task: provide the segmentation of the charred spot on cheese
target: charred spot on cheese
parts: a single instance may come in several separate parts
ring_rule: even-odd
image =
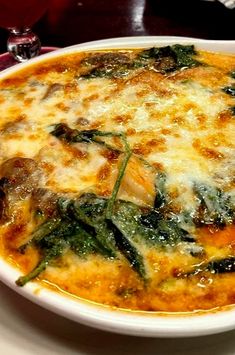
[[[200,154],[205,157],[209,159],[217,159],[219,160],[224,158],[223,154],[215,149],[213,147],[213,149],[208,147],[202,146],[202,145],[199,140],[194,140],[193,143],[193,147],[198,150],[199,154]],[[223,119],[221,114],[220,116],[220,120]],[[222,116],[226,115],[227,118],[227,113],[226,113]]]
[[[0,80],[0,104],[1,116],[0,139],[0,252],[6,260],[18,265],[23,275],[16,282],[21,287],[30,281],[44,279],[67,292],[99,303],[127,309],[175,312],[190,311],[220,307],[234,303],[235,295],[235,251],[234,108],[234,78],[235,56],[204,52],[187,45],[173,45],[164,47],[94,51],[68,54],[36,64]]]

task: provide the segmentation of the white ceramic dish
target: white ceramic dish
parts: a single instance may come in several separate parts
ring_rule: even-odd
[[[28,299],[52,311],[75,321],[101,329],[114,332],[119,333],[149,337],[185,337],[212,334],[230,330],[235,328],[235,307],[231,307],[218,312],[206,312],[198,314],[170,314],[160,315],[144,312],[137,312],[116,310],[111,308],[94,304],[88,301],[73,298],[50,290],[43,287],[35,282],[27,284],[24,288],[16,287],[15,282],[19,275],[19,271],[8,264],[4,260],[0,259],[0,279],[11,288]],[[34,59],[27,63],[17,65],[0,73],[0,79],[11,73],[15,73],[21,68],[26,67],[33,63],[39,63],[47,58],[52,58],[65,53],[72,53],[79,51],[108,48],[145,47],[166,45],[176,43],[184,43],[195,44],[196,48],[205,50],[229,53],[235,53],[235,41],[213,41],[197,39],[177,37],[152,37],[129,37],[112,39],[90,42],[58,50],[44,55]]]

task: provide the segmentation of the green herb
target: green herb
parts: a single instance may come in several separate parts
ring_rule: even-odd
[[[163,172],[158,172],[156,176],[155,182],[156,198],[155,196],[154,206],[156,209],[165,207],[168,202],[169,199],[166,190],[166,174]]]
[[[44,257],[32,271],[25,276],[23,276],[19,277],[16,281],[16,285],[19,286],[23,286],[30,281],[36,278],[41,273],[45,270],[50,260],[50,259],[49,255],[48,257]]]
[[[96,130],[90,130],[78,131],[80,130],[70,128],[68,125],[60,123],[55,125],[53,131],[50,131],[52,135],[69,143],[95,143],[115,152],[120,153],[122,152],[118,149],[101,140],[97,139],[97,137],[120,137],[123,135],[120,133],[107,132]]]
[[[195,242],[195,239],[185,230],[181,228],[180,227],[176,220],[172,217],[172,219],[162,219],[159,221],[157,230],[158,232],[159,240],[163,243],[173,246],[177,244],[177,243],[181,241],[188,242],[190,243]]]
[[[106,217],[107,219],[111,219],[112,214],[113,210],[113,206],[117,196],[121,183],[123,177],[126,169],[127,165],[132,153],[128,143],[124,134],[121,134],[120,137],[123,142],[125,150],[125,154],[120,167],[119,170],[117,178],[113,189],[111,197],[108,202],[106,212]]]
[[[96,136],[100,134],[100,131],[96,130],[88,130],[80,131],[75,129],[71,129],[68,125],[61,123],[54,125],[54,128],[52,132],[51,130],[51,134],[67,142],[72,143],[82,142],[89,143],[93,142],[93,140]]]
[[[115,225],[120,231],[126,235],[133,241],[137,243],[144,240],[146,242],[144,235],[143,238],[140,236],[139,229],[141,225],[141,214],[143,213],[141,207],[136,205],[133,203],[128,201],[118,200],[117,200],[114,206],[114,209],[112,215],[112,220]]]

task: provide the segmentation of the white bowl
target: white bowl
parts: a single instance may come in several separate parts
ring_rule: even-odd
[[[31,282],[22,288],[15,285],[15,281],[19,276],[19,271],[0,258],[0,280],[21,295],[47,309],[80,323],[113,332],[146,337],[188,337],[218,333],[235,328],[235,307],[226,307],[219,311],[210,311],[180,314],[167,313],[161,314],[157,313],[134,311],[125,311],[116,309],[106,306],[94,304],[92,302],[64,295],[43,287],[41,283]],[[145,47],[166,45],[176,43],[193,44],[199,49],[228,53],[235,53],[235,41],[217,41],[178,37],[160,37],[149,36],[145,37],[126,37],[90,42],[69,47],[52,52],[31,60],[30,62],[17,65],[0,73],[0,79],[34,63],[39,63],[47,58],[51,58],[68,53],[95,49],[118,48]]]

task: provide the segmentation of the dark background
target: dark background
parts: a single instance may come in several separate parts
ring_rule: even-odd
[[[82,0],[51,0],[52,2],[48,11],[33,28],[35,32],[39,35],[43,46],[51,45],[61,47],[92,40],[114,37],[146,35],[158,35],[185,36],[210,39],[223,39],[227,40],[235,39],[235,10],[226,9],[221,3],[196,0]],[[6,50],[7,31],[0,28],[0,53]]]

